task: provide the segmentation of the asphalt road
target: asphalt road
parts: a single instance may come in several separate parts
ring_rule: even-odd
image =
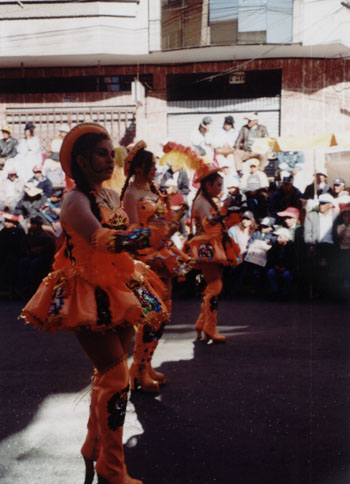
[[[168,382],[159,395],[133,393],[129,403],[125,429],[125,450],[129,473],[149,484],[350,484],[350,426],[349,348],[350,334],[349,305],[324,302],[281,303],[245,299],[221,301],[219,310],[220,330],[228,337],[225,345],[209,345],[194,341],[193,325],[199,309],[199,298],[175,299],[173,317],[157,350],[154,365],[166,374]],[[1,300],[0,304],[1,318],[1,369],[0,484],[83,484],[84,469],[79,450],[84,437],[88,411],[91,365],[72,336],[64,332],[52,335],[36,331],[16,318],[24,302]]]

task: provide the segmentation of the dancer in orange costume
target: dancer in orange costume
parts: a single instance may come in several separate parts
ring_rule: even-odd
[[[220,334],[217,328],[217,314],[220,294],[223,286],[222,280],[223,266],[227,265],[236,266],[240,261],[238,245],[227,235],[222,215],[215,200],[223,189],[223,177],[219,174],[220,168],[212,168],[204,163],[200,163],[196,171],[196,181],[200,183],[200,187],[194,199],[192,207],[192,217],[194,221],[196,235],[189,241],[188,245],[193,256],[198,262],[206,283],[200,313],[195,325],[197,332],[197,339],[201,339],[203,330],[206,343],[210,340],[217,343],[223,343],[226,339],[225,335]]]
[[[155,160],[153,154],[145,149],[147,144],[143,141],[139,141],[131,150],[125,161],[126,182],[121,193],[121,199],[130,221],[140,227],[150,228],[157,226],[159,230],[161,248],[154,247],[138,250],[137,258],[148,264],[159,276],[166,287],[166,296],[163,300],[167,307],[169,313],[171,313],[172,277],[184,277],[192,268],[192,262],[190,258],[176,247],[170,240],[171,235],[178,229],[179,223],[184,213],[189,208],[185,204],[176,212],[170,210],[166,197],[160,194],[153,182],[156,169]],[[151,392],[159,392],[159,384],[163,384],[167,381],[163,374],[154,370],[151,365],[152,357],[164,330],[164,325],[157,331],[149,325],[138,325],[135,338],[134,360],[130,369],[131,381],[131,388],[139,388],[144,391]]]
[[[133,325],[143,322],[151,325],[158,331],[168,318],[168,312],[158,293],[164,292],[163,285],[157,276],[141,262],[134,262],[130,254],[153,243],[154,234],[148,229],[128,229],[128,217],[119,206],[119,198],[113,191],[102,187],[102,183],[112,175],[114,165],[112,144],[109,135],[102,126],[92,123],[84,123],[72,129],[64,139],[60,153],[60,159],[65,173],[75,181],[76,187],[65,195],[61,212],[61,219],[65,242],[56,255],[53,271],[42,282],[35,294],[22,311],[22,316],[36,327],[52,332],[62,329],[71,330],[94,365],[95,369],[87,437],[82,449],[87,468],[85,483],[91,484],[94,476],[93,460],[96,460],[96,470],[99,484],[142,484],[142,482],[129,476],[125,465],[122,440],[123,426],[128,396],[129,374],[126,359],[133,334]]]

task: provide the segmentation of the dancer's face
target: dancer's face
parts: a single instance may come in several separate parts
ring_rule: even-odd
[[[222,192],[223,186],[223,179],[219,174],[216,179],[212,182],[208,181],[207,184],[207,188],[206,186],[209,195],[212,197],[216,197]]]
[[[105,139],[97,143],[88,159],[84,157],[80,157],[80,165],[85,175],[89,181],[99,183],[110,178],[111,178],[114,168],[114,151],[110,139]]]

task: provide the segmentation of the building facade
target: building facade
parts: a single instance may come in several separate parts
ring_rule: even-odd
[[[187,145],[191,133],[204,115],[211,114],[216,128],[221,126],[224,116],[232,114],[239,128],[248,112],[256,110],[271,135],[301,135],[350,131],[350,86],[349,33],[346,24],[350,18],[350,9],[333,0],[325,0],[321,3],[310,0],[233,0],[225,3],[214,0],[66,1],[21,0],[0,3],[0,66],[0,121],[12,124],[14,136],[22,137],[25,122],[32,121],[36,124],[44,149],[48,147],[60,123],[74,124],[89,119],[105,124],[112,134],[115,143],[127,145],[135,139],[144,138],[152,150],[158,151],[162,140],[169,136]]]

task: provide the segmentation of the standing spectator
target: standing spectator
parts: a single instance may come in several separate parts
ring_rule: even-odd
[[[44,194],[46,197],[50,197],[53,188],[51,182],[47,177],[43,175],[41,166],[36,164],[33,168],[33,175],[28,181],[28,183],[33,185],[34,186],[43,190]]]
[[[318,210],[307,213],[304,223],[304,239],[306,246],[306,262],[308,263],[307,272],[309,276],[309,293],[312,297],[328,293],[334,282],[335,259],[335,249],[333,235],[333,224],[337,214],[333,211],[334,205],[334,198],[328,193],[319,195],[319,203]]]
[[[35,165],[42,165],[42,153],[39,139],[35,135],[35,127],[33,123],[30,122],[25,125],[25,132],[24,130],[25,137],[19,142],[18,149],[19,156],[16,160],[17,167],[17,171],[20,177],[26,182],[32,177],[32,170]]]
[[[260,161],[260,169],[263,170],[267,160],[267,155],[262,155],[252,151],[255,138],[268,137],[269,135],[266,127],[258,123],[259,118],[257,113],[253,113],[248,115],[245,119],[247,119],[247,123],[240,130],[235,145],[236,151],[235,149],[234,155],[237,173],[241,173],[243,170],[243,163],[252,158],[258,158]]]
[[[296,260],[294,243],[290,239],[289,231],[285,228],[279,228],[274,232],[278,239],[272,245],[271,249],[267,252],[267,260],[266,273],[269,285],[270,295],[273,299],[277,298],[288,299],[291,297],[292,286],[296,267]]]
[[[17,176],[16,168],[12,168],[7,172],[7,177],[0,182],[0,210],[10,211],[8,212],[14,213],[17,203],[20,201],[24,194],[24,181]]]
[[[213,121],[210,116],[205,116],[202,120],[197,129],[192,135],[191,139],[191,143],[192,147],[196,150],[199,155],[207,158],[210,163],[213,161],[214,156],[213,141],[213,137],[210,131],[211,126]]]
[[[273,217],[277,218],[277,213],[283,211],[288,207],[295,207],[300,211],[302,207],[302,201],[303,195],[297,188],[293,186],[293,177],[283,177],[281,186],[270,196],[270,200],[269,207],[270,213]]]
[[[229,167],[229,174],[232,175],[236,174],[235,160],[233,155],[235,142],[237,138],[238,133],[234,126],[234,120],[233,116],[225,116],[224,121],[222,129],[215,135],[214,140],[215,155],[218,166],[222,168],[226,166]]]
[[[19,261],[19,278],[21,285],[22,293],[26,296],[31,296],[37,288],[43,278],[47,275],[51,268],[56,248],[56,239],[52,234],[42,228],[42,218],[38,216],[30,217],[30,225],[24,241],[25,255]]]
[[[316,195],[315,193],[315,182],[308,185],[305,189],[303,198],[307,200],[315,198],[315,194],[318,198],[321,194],[325,194],[327,193],[332,194],[332,188],[327,184],[328,176],[326,169],[318,169],[315,174],[316,179]]]
[[[247,189],[248,185],[252,183],[258,183],[261,188],[266,189],[269,187],[269,183],[268,179],[266,175],[263,171],[259,169],[260,162],[257,158],[253,158],[248,161],[249,167],[249,173],[242,174],[241,183],[241,188],[243,191]]]
[[[1,129],[2,134],[2,138],[0,141],[0,169],[2,169],[6,161],[12,158],[15,158],[17,154],[17,150],[18,140],[11,136],[11,129],[9,125],[3,125]]]

